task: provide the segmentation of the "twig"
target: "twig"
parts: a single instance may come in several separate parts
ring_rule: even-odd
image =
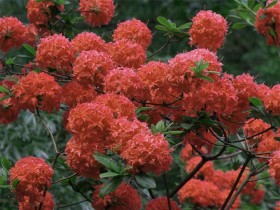
[[[166,191],[166,195],[168,203],[168,209],[171,210],[172,210],[170,200],[169,191],[166,180],[166,176],[164,172],[163,174],[163,178]]]

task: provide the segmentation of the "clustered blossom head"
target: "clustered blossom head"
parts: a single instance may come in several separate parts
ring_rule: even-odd
[[[51,186],[52,177],[54,172],[52,168],[43,159],[29,156],[31,157],[26,157],[21,159],[17,162],[16,162],[15,166],[10,169],[10,179],[11,187],[14,180],[18,180],[18,183],[15,188],[16,198],[19,202],[28,203],[33,206],[38,206],[44,199],[44,193],[45,189]]]
[[[62,103],[66,103],[69,107],[74,107],[78,104],[92,101],[96,98],[97,94],[93,87],[88,85],[89,86],[83,86],[76,81],[74,80],[73,80],[70,82],[65,84],[62,88],[62,92],[63,92],[61,100]]]
[[[269,162],[269,170],[268,170],[271,177],[275,180],[276,184],[280,185],[280,160],[279,162],[280,158],[280,151],[278,150],[274,152],[272,157]]]
[[[18,101],[19,105],[22,109],[28,109],[33,112],[34,112],[37,107],[41,110],[46,111],[50,113],[54,111],[59,109],[62,91],[61,87],[58,84],[53,77],[45,73],[40,73],[30,72],[27,76],[20,79],[13,89],[13,93]]]
[[[84,18],[86,23],[90,24],[90,25],[99,27],[103,25],[108,25],[112,18],[114,14],[114,9],[115,9],[113,0],[81,0],[79,10]]]
[[[123,67],[133,68],[137,68],[144,64],[146,60],[146,54],[144,50],[141,46],[140,44],[127,40],[121,40],[116,42],[110,43],[107,44],[108,48],[108,52],[114,62],[116,66]]]
[[[99,36],[92,32],[83,32],[79,34],[71,41],[71,43],[76,53],[81,53],[82,51],[86,51],[95,50],[99,52],[105,52],[106,46],[106,44],[104,40]]]
[[[76,135],[83,136],[83,139],[88,137],[89,139],[93,136],[98,139],[98,137],[102,137],[106,135],[113,119],[113,115],[111,109],[106,106],[102,104],[96,103],[81,103],[83,104],[78,104],[75,108],[71,109],[69,115],[68,119],[67,130],[72,134]]]
[[[48,0],[44,0],[39,2],[35,0],[29,0],[26,6],[27,10],[27,16],[30,22],[30,23],[34,24],[37,28],[42,27],[48,27],[48,23],[54,16],[54,14],[52,12],[52,7],[56,7],[57,10],[61,12],[64,10],[64,6],[62,5],[58,6],[53,3],[52,1]]]
[[[273,115],[279,115],[280,117],[280,99],[279,101],[280,93],[280,86],[279,84],[274,86],[269,90],[267,91],[265,96],[264,97],[264,104],[265,108],[267,108],[272,114]]]
[[[135,112],[136,107],[134,105],[128,98],[122,95],[118,95],[111,93],[105,93],[107,94],[100,95],[93,101],[96,103],[101,104],[111,109],[114,119],[118,119],[119,118],[124,117],[130,120],[134,119],[136,117]]]
[[[25,31],[25,28],[23,24],[15,17],[2,17],[4,18],[0,18],[0,50],[2,50],[4,52],[8,52],[11,48],[15,47],[19,47],[23,44],[24,40],[24,36],[23,35]]]
[[[136,190],[129,185],[123,182],[119,186],[115,191],[107,195],[102,199],[99,195],[99,192],[102,186],[97,186],[95,187],[95,191],[93,192],[92,203],[92,207],[97,210],[101,210],[105,209],[110,210],[140,210],[142,205],[141,202],[141,198],[138,194],[137,190]]]
[[[12,122],[15,121],[20,111],[20,107],[18,105],[17,101],[14,96],[9,96],[9,91],[13,87],[16,83],[16,82],[5,79],[6,80],[0,81],[0,86],[4,87],[8,92],[6,93],[0,92],[0,101],[0,123],[7,124]],[[3,100],[2,99],[6,97],[8,98]]]
[[[73,70],[73,74],[75,79],[82,84],[94,85],[98,87],[102,84],[105,76],[113,67],[113,63],[112,61],[107,54],[93,50],[89,50],[91,51],[85,51],[81,52],[74,63]]]
[[[168,142],[167,142],[162,134],[157,134],[153,135],[149,133],[142,132],[137,134],[129,141],[120,155],[126,161],[128,165],[133,167],[133,171],[137,173],[142,171],[147,173],[151,172],[158,175],[169,170],[173,160],[171,154],[170,156],[170,151]]]
[[[24,39],[24,43],[27,44],[31,45],[31,46],[35,47],[37,38],[38,36],[38,31],[34,25],[32,24],[30,24],[25,26],[25,31],[23,35]]]
[[[189,93],[196,89],[196,86],[203,86],[204,83],[210,83],[202,79],[196,78],[193,70],[199,62],[208,63],[208,67],[204,69],[201,73],[202,75],[210,77],[214,80],[216,80],[220,77],[218,75],[222,70],[222,62],[218,61],[218,57],[213,53],[206,49],[196,49],[189,52],[181,53],[177,55],[169,61],[169,66],[170,64],[171,70],[168,76],[168,81],[172,83],[172,88],[175,93],[179,95],[183,92]],[[214,75],[207,72],[216,72]]]
[[[105,152],[103,139],[99,137],[85,138],[77,136],[79,135],[74,135],[68,142],[66,146],[65,152],[67,156],[66,161],[70,168],[80,176],[84,176],[88,178],[99,179],[99,172],[102,166],[102,165],[97,162],[93,157],[94,152],[103,153]]]
[[[54,69],[60,72],[71,72],[72,70],[72,64],[75,59],[74,53],[75,54],[70,42],[67,38],[60,34],[54,34],[56,35],[49,36],[40,40],[40,43],[36,52],[36,63],[39,68],[46,69],[51,68],[49,69]]]
[[[119,23],[117,28],[116,29],[113,34],[113,39],[115,42],[123,39],[126,40],[130,40],[139,44],[146,50],[149,46],[151,44],[152,38],[152,34],[146,24],[134,18],[132,20],[128,20],[124,22]]]
[[[136,99],[142,101],[146,101],[148,97],[148,89],[142,81],[141,79],[135,70],[128,68],[123,67],[119,67],[114,69],[107,74],[104,80],[104,88],[106,92],[112,92],[118,94],[122,94],[127,97],[131,99]]]
[[[43,200],[42,210],[53,210],[55,206],[55,204],[53,200],[53,196],[48,192],[46,192],[46,194]],[[27,198],[26,196],[26,200],[23,201],[19,203],[19,210],[30,210],[37,209],[40,205],[40,203],[39,203],[36,205],[29,203],[28,199]]]
[[[272,45],[279,46],[280,44],[280,2],[278,1],[275,5],[268,8],[260,8],[258,11],[256,15],[255,24],[257,30],[261,35],[266,37],[267,43],[268,45]],[[267,5],[273,2],[270,0],[268,2],[267,0]],[[275,33],[271,33],[272,30]]]
[[[223,45],[228,28],[226,20],[220,15],[209,10],[207,11],[200,11],[192,20],[193,23],[189,31],[190,37],[190,45],[195,45],[199,48],[206,48],[215,52]]]
[[[158,198],[150,200],[147,204],[145,210],[169,210],[168,202],[167,197],[158,197]],[[178,205],[174,200],[170,199],[170,203],[171,207],[172,210],[181,210]]]

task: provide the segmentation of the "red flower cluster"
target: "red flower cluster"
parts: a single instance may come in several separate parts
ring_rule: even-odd
[[[89,51],[85,51],[81,52],[74,63],[73,71],[75,79],[82,84],[94,85],[98,87],[102,84],[105,76],[113,67],[113,64],[111,60],[107,54],[93,50]]]
[[[106,44],[104,40],[99,36],[92,32],[83,32],[79,34],[71,41],[71,43],[76,53],[81,53],[82,51],[86,51],[95,50],[99,52],[105,52],[106,46]]]
[[[43,201],[42,210],[53,210],[55,205],[54,201],[53,200],[53,196],[48,192],[47,191]],[[19,203],[19,210],[32,210],[37,209],[40,205],[40,203],[39,203],[36,205],[30,204],[28,200],[29,199],[25,200]]]
[[[226,20],[220,15],[209,10],[207,11],[200,11],[192,20],[193,24],[189,31],[190,37],[190,45],[195,45],[199,48],[206,48],[215,52],[223,45],[227,31],[228,28]]]
[[[114,69],[107,74],[104,80],[104,87],[106,92],[112,92],[118,94],[122,94],[127,97],[131,99],[136,99],[142,101],[146,101],[148,97],[148,89],[141,79],[137,73],[137,72],[132,69],[123,67],[119,67]]]
[[[0,49],[4,52],[8,52],[11,48],[15,47],[19,47],[23,44],[24,40],[24,36],[23,36],[25,29],[24,25],[18,19],[14,17],[3,17],[5,18],[0,18]]]
[[[75,172],[81,176],[85,176],[86,177],[95,179],[99,179],[99,173],[100,169],[102,166],[94,159],[92,155],[96,152],[103,153],[105,152],[105,149],[104,140],[97,136],[98,137],[91,137],[86,138],[82,137],[79,137],[79,135],[74,135],[68,142],[66,146],[65,153],[67,154],[66,161],[70,168]]]
[[[25,26],[25,31],[23,35],[24,39],[24,43],[28,44],[34,47],[36,46],[36,41],[38,37],[38,31],[34,25],[32,24],[30,24]]]
[[[97,186],[93,194],[92,200],[92,207],[97,210],[105,210],[103,209],[110,210],[140,210],[142,205],[141,202],[141,198],[138,194],[137,190],[136,190],[129,185],[124,183],[122,183],[115,191],[107,195],[102,199],[99,195],[99,192],[102,186]]]
[[[115,9],[114,5],[113,0],[81,0],[80,3],[80,7],[79,9],[81,13],[81,16],[83,16],[85,20],[85,22],[93,26],[95,26],[108,25],[112,18],[114,14],[114,9]]]
[[[258,32],[262,35],[266,37],[267,43],[268,45],[272,45],[279,46],[280,44],[280,2],[277,2],[276,5],[272,6],[268,8],[260,8],[257,13],[255,21],[255,25]],[[271,3],[272,1],[273,0],[269,0],[268,2],[267,0],[267,5]],[[270,32],[273,31],[273,33]]]
[[[34,24],[37,28],[44,27],[48,28],[48,22],[52,19],[50,18],[54,18],[54,14],[52,12],[53,7],[55,7],[58,11],[62,12],[64,10],[64,6],[62,5],[58,6],[53,3],[52,1],[48,0],[43,0],[39,2],[35,0],[29,0],[26,7],[27,9],[27,16],[30,22],[30,23]]]
[[[59,109],[62,91],[61,87],[57,84],[53,77],[45,73],[40,73],[30,72],[27,76],[20,79],[17,85],[14,85],[13,92],[15,96],[18,100],[19,106],[23,109],[29,109],[32,113],[37,108],[41,109],[41,110],[49,112],[49,113]]]
[[[147,210],[169,210],[168,202],[167,197],[158,197],[158,198],[150,200],[147,204],[146,208],[144,209]],[[174,200],[170,199],[170,203],[171,207],[172,210],[180,210],[179,206],[178,205]]]
[[[280,185],[280,160],[279,162],[280,158],[280,151],[278,150],[274,152],[272,157],[269,162],[269,173],[271,177],[275,180],[276,184]],[[278,148],[279,150],[279,147]]]
[[[7,124],[12,122],[15,121],[19,113],[20,109],[18,106],[17,100],[13,96],[9,96],[8,93],[4,93],[0,92],[0,123]],[[0,81],[0,85],[8,90],[10,90],[16,83],[7,79]],[[6,99],[4,98],[7,97]]]
[[[130,120],[131,120],[136,117],[135,112],[136,107],[134,105],[128,98],[122,95],[118,95],[111,93],[105,93],[107,94],[100,95],[96,98],[94,102],[97,103],[101,104],[111,109],[114,119],[118,118],[125,117]]]
[[[96,98],[97,94],[93,87],[88,85],[89,86],[82,86],[81,84],[74,80],[72,80],[72,81],[66,84],[62,87],[62,92],[63,92],[61,100],[62,103],[66,103],[69,107],[74,107],[78,104],[92,101]]]
[[[14,180],[18,180],[19,181],[15,189],[16,197],[19,202],[27,203],[32,206],[37,206],[44,201],[44,194],[45,190],[51,186],[51,182],[54,171],[43,159],[34,157],[26,157],[21,159],[16,163],[14,167],[10,169],[10,181],[11,187]]]
[[[152,34],[146,24],[134,18],[132,20],[128,20],[124,22],[119,23],[117,28],[114,32],[113,34],[113,38],[115,42],[121,40],[130,40],[139,44],[146,50],[149,46],[151,44],[152,38]]]
[[[49,36],[41,39],[40,44],[38,44],[38,48],[36,52],[36,63],[39,68],[46,69],[51,68],[49,69],[54,69],[60,72],[71,72],[72,68],[72,64],[75,59],[74,52],[70,42],[67,38],[62,35],[54,34],[56,35]]]
[[[121,40],[116,42],[110,43],[107,45],[109,49],[108,50],[109,54],[114,62],[116,66],[120,66],[132,68],[137,68],[144,64],[146,60],[146,54],[144,50],[140,44],[127,40]]]
[[[279,84],[274,86],[269,90],[267,91],[265,96],[264,97],[264,104],[265,108],[266,108],[274,115],[279,115],[280,117],[280,99],[279,101],[280,95],[280,86]]]

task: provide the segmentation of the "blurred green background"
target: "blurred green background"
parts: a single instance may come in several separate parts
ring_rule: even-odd
[[[264,38],[257,34],[254,28],[247,27],[241,30],[232,30],[231,25],[237,20],[228,17],[237,6],[233,0],[116,0],[116,12],[115,16],[110,24],[103,28],[93,28],[80,21],[75,27],[80,31],[84,30],[93,31],[101,35],[108,41],[110,41],[111,34],[116,27],[117,23],[134,17],[148,23],[149,28],[153,31],[154,35],[153,42],[149,49],[149,53],[154,52],[167,41],[162,32],[155,31],[156,19],[159,15],[170,19],[178,25],[191,21],[192,17],[199,11],[204,9],[208,10],[212,10],[226,17],[229,24],[229,29],[226,41],[224,47],[218,51],[218,57],[222,61],[224,71],[236,75],[243,73],[249,73],[256,76],[257,81],[261,83],[265,82],[268,85],[278,84],[280,80],[280,60],[276,47],[268,47]],[[28,112],[21,114],[20,118],[14,123],[7,125],[9,126],[0,125],[0,157],[4,156],[14,161],[28,155],[34,155],[38,157],[47,158],[53,157],[52,146],[46,131],[35,116]],[[27,24],[26,11],[25,7],[28,0],[0,0],[0,17],[5,16],[16,16],[23,22]],[[64,148],[66,143],[69,138],[61,125],[62,121],[61,115],[57,116],[54,115],[50,116],[45,116],[48,125],[53,132],[60,148]],[[152,59],[161,60],[167,60],[181,52],[187,51],[191,49],[188,45],[188,39],[171,44]],[[62,205],[81,200],[81,196],[77,195],[67,184],[61,188],[58,184],[51,190],[55,192],[58,191],[56,198],[57,204]],[[271,209],[275,200],[279,198],[279,189],[274,188],[268,180],[267,187],[273,189],[269,191],[266,197],[268,201],[260,207],[252,206],[249,204],[244,204],[244,209]],[[0,189],[0,209],[5,210],[16,209],[16,204],[11,193],[4,189]],[[81,204],[77,206],[64,208],[67,209],[91,209],[89,204]],[[177,178],[184,173],[184,168],[181,167],[180,174],[175,175]],[[174,183],[171,174],[170,184]],[[78,180],[81,184],[84,180]],[[67,5],[68,8],[74,5]]]

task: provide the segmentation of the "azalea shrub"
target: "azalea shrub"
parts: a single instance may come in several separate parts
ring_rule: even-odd
[[[3,204],[3,209],[38,210],[67,209],[124,210],[235,209],[251,209],[260,207],[280,209],[277,195],[267,206],[266,194],[278,188],[280,181],[280,85],[269,86],[264,83],[258,83],[254,77],[247,73],[235,76],[226,72],[217,53],[222,48],[231,27],[237,29],[248,26],[253,28],[267,40],[268,47],[279,47],[280,37],[280,1],[236,0],[236,16],[239,21],[232,25],[221,15],[209,10],[201,10],[190,21],[179,26],[167,17],[159,16],[155,28],[149,27],[149,23],[134,18],[118,23],[108,37],[86,30],[80,31],[75,29],[78,20],[97,30],[106,30],[117,10],[114,0],[29,0],[26,6],[29,23],[24,25],[17,17],[0,17],[0,122],[7,131],[15,125],[24,130],[17,130],[25,154],[14,161],[7,155],[1,155],[0,191],[10,202]],[[165,48],[179,42],[189,44],[189,49],[178,53],[166,61],[154,58]],[[25,138],[30,130],[38,131],[38,139],[48,139],[38,153],[33,152],[32,144],[27,144],[29,149],[25,148]],[[166,38],[166,43],[154,52],[149,51],[150,45],[158,40],[152,39],[155,31]],[[48,135],[42,134],[43,129]]]

